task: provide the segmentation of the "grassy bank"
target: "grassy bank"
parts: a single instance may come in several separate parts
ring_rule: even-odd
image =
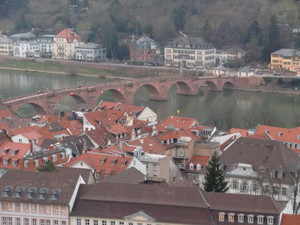
[[[77,75],[96,76],[115,77],[119,76],[118,74],[112,71],[106,69],[98,68],[94,68],[84,64],[79,64],[77,65],[73,63],[71,64],[63,64],[58,62],[46,61],[43,62],[32,59],[33,60],[23,60],[5,59],[1,59],[0,62],[0,67],[4,68],[29,71],[44,72],[61,74],[72,75]]]

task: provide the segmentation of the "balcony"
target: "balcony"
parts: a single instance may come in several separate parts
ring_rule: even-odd
[[[177,154],[173,155],[173,158],[176,159],[187,159],[188,158],[186,154],[184,153],[182,154]]]

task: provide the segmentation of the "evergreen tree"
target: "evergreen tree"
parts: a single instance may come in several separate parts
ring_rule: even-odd
[[[44,162],[42,166],[41,164],[41,166],[38,170],[38,172],[55,172],[56,170],[55,165],[52,163],[54,162],[48,161],[45,163]]]
[[[225,177],[223,174],[221,168],[220,170],[220,165],[219,158],[216,152],[215,152],[210,159],[206,168],[207,171],[205,175],[205,180],[203,184],[204,186],[204,190],[208,192],[225,192],[230,188],[228,187],[227,186],[228,182],[226,180],[225,182]]]
[[[270,19],[270,23],[268,31],[267,42],[264,48],[263,47],[262,56],[263,60],[268,61],[269,61],[271,53],[279,49],[280,49],[281,45],[280,38],[280,29],[278,25],[278,21],[276,15],[272,15]]]

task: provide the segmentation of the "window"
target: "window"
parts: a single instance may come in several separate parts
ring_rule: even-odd
[[[232,181],[232,189],[236,190],[237,188],[238,190],[238,184],[236,180]]]
[[[239,214],[238,217],[238,222],[240,223],[244,223],[244,214]]]
[[[53,212],[56,216],[58,213],[58,206],[53,206]]]
[[[108,223],[106,221],[102,221],[102,225],[106,225]]]
[[[115,221],[111,221],[110,225],[111,223],[111,225],[115,225]]]
[[[16,221],[16,225],[21,225],[21,219],[20,218],[16,218],[15,221]]]
[[[85,219],[85,225],[90,225],[90,220],[89,219]]]
[[[50,220],[47,220],[46,223],[46,225],[50,225]]]
[[[129,223],[129,225],[133,225],[133,223]]]
[[[253,193],[254,192],[256,192],[258,188],[258,187],[257,183],[253,183],[252,186]]]
[[[12,225],[12,217],[8,217],[8,225]]]
[[[2,217],[2,225],[7,225],[7,221],[6,223],[7,219],[6,217]]]
[[[274,218],[272,216],[268,216],[270,217],[267,217],[267,224],[269,225],[273,225],[274,221]]]
[[[29,220],[30,219],[26,218],[24,220],[24,225],[29,225]],[[42,225],[42,224],[41,223],[41,225]]]
[[[45,221],[44,220],[40,220],[40,225],[45,225]]]
[[[119,225],[124,225],[124,222],[119,222]]]
[[[243,182],[242,185],[242,191],[247,191],[248,189],[248,183],[247,182]]]
[[[264,216],[260,215],[257,217],[257,223],[259,224],[263,224],[264,222]]]
[[[286,196],[287,194],[287,190],[284,186],[282,189],[282,196]]]
[[[45,206],[44,205],[40,205],[39,208],[39,212],[41,213],[45,213]]]
[[[32,225],[37,225],[37,220],[36,219],[32,219]]]
[[[273,187],[273,193],[274,195],[278,195],[279,193],[279,187]]]
[[[51,206],[50,205],[46,205],[46,213],[49,214],[51,213]]]
[[[61,225],[66,225],[66,221],[61,221]]]
[[[93,225],[98,225],[98,220],[94,220],[94,221]]]
[[[36,204],[32,204],[31,207],[31,209],[32,213],[36,213],[37,211],[37,205]]]
[[[66,215],[66,208],[67,207],[63,206],[61,208],[61,213],[62,215]]]
[[[15,210],[16,212],[20,212],[20,203],[15,203]]]
[[[77,222],[76,223],[77,225],[81,225],[81,219],[76,218],[78,219],[76,219]]]
[[[225,220],[225,213],[221,212],[220,214],[219,212],[219,220],[220,222],[224,222]]]
[[[248,223],[252,223],[251,224],[254,222],[254,216],[252,215],[248,215]]]
[[[234,213],[229,213],[228,216],[228,222],[234,222]]]
[[[153,164],[153,171],[156,171],[157,169],[157,164]]]

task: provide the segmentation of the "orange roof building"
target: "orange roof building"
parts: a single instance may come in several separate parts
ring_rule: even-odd
[[[65,29],[60,32],[54,37],[53,42],[52,58],[59,59],[74,59],[75,57],[75,47],[79,45],[80,41],[81,43],[82,41],[81,37],[72,30],[68,28],[66,29]]]
[[[282,217],[280,225],[299,225],[300,223],[300,215],[284,214],[282,214]]]

